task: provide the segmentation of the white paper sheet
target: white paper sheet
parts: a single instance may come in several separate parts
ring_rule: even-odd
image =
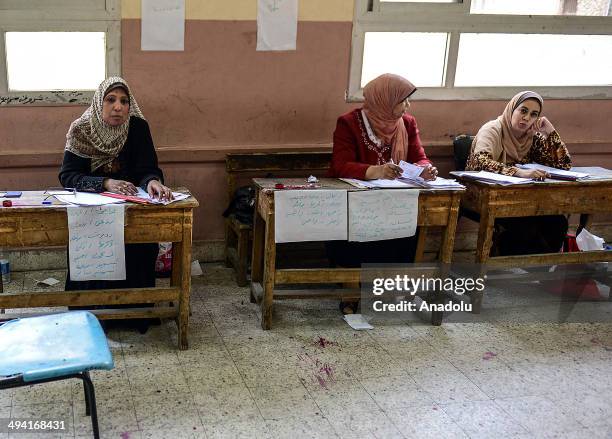
[[[141,50],[146,51],[184,51],[185,10],[185,0],[142,0],[141,41]]]
[[[343,319],[348,323],[350,327],[356,330],[366,330],[373,329],[373,326],[366,321],[362,314],[349,314],[348,315],[344,315]]]
[[[257,51],[273,51],[296,50],[298,11],[298,0],[258,0],[257,27]]]
[[[49,286],[53,286],[59,283],[60,283],[60,281],[54,278],[50,277],[43,280],[40,280],[36,282],[37,285],[45,287]]]
[[[97,280],[122,280],[126,279],[125,262],[124,233],[124,205],[109,205],[94,207],[71,207],[67,208],[69,232],[69,253],[70,279],[74,281]]]
[[[55,198],[64,203],[82,206],[98,206],[110,204],[120,204],[126,202],[123,200],[105,196],[96,193],[82,192],[77,192],[73,195],[55,195]]]
[[[568,171],[555,168],[543,165],[536,163],[527,163],[529,164],[518,165],[518,167],[525,169],[537,169],[542,170],[549,173],[552,179],[573,180],[584,179],[582,178],[589,177],[587,173],[572,171]]]
[[[179,201],[187,198],[191,195],[178,192],[173,192],[174,199],[170,201],[164,200],[165,201],[158,200],[160,199],[153,198],[145,191],[142,188],[138,187],[138,192],[135,196],[142,198],[151,202],[150,203],[167,205],[177,201]]]
[[[420,176],[424,169],[425,168],[412,164],[411,164],[402,160],[399,164],[403,171],[401,177],[409,179],[413,179]]]
[[[418,202],[419,190],[391,190],[369,191],[349,192],[349,211],[348,215],[349,225],[349,240],[361,242],[400,238],[414,236],[416,232],[418,213]]]
[[[587,180],[608,180],[612,179],[612,170],[601,167],[595,167],[573,167],[569,170],[575,172],[580,172],[588,174],[588,177],[584,178]]]
[[[275,239],[277,243],[287,242],[347,240],[347,190],[282,190],[274,192],[275,214]]]
[[[359,183],[368,188],[402,188],[404,189],[412,187],[420,187],[415,183],[403,181],[397,179],[393,180],[389,179],[373,179],[375,180],[359,181]]]
[[[531,179],[504,175],[490,172],[486,171],[453,171],[449,173],[455,176],[467,178],[475,180],[503,185],[526,184],[535,182]]]

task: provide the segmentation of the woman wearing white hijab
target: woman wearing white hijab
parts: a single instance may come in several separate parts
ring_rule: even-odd
[[[148,124],[144,118],[125,80],[118,77],[110,77],[103,82],[95,93],[90,106],[79,118],[72,123],[68,132],[63,162],[59,175],[61,185],[81,191],[98,192],[108,191],[126,195],[135,195],[138,185],[152,196],[161,199],[172,199],[172,191],[163,184],[163,174],[158,165],[157,157]],[[127,244],[125,249],[126,271],[126,279],[122,281],[72,281],[68,275],[66,283],[66,290],[80,290],[118,288],[142,288],[155,286],[155,263],[158,252],[158,244]],[[148,326],[147,321],[137,321],[138,327],[143,332]]]
[[[551,167],[567,170],[571,168],[571,157],[566,147],[552,124],[546,117],[542,117],[543,99],[539,94],[532,91],[523,91],[514,96],[507,104],[502,115],[484,125],[475,136],[465,170],[481,170],[519,177],[541,180],[547,177],[546,172],[534,169],[520,169],[516,164],[537,163]],[[559,252],[568,229],[568,223],[566,217],[562,215],[541,216],[497,219],[495,223],[499,255],[509,255]]]

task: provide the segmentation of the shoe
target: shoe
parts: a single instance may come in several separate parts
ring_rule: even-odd
[[[357,311],[359,305],[359,301],[351,302],[343,302],[342,300],[339,304],[339,308],[340,312],[344,315],[351,314],[355,314]]]

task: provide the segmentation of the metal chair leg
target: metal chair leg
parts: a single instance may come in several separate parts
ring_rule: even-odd
[[[83,372],[82,377],[84,387],[85,391],[86,413],[87,415],[91,415],[91,419],[93,432],[95,439],[99,439],[99,430],[97,414],[97,409],[96,404],[94,387],[92,382],[89,376],[88,372]],[[89,405],[89,410],[86,409]]]

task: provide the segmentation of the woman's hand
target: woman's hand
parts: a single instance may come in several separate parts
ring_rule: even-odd
[[[538,132],[542,133],[547,138],[555,129],[551,122],[545,117],[541,117],[536,120],[533,125],[531,129],[532,133]]]
[[[174,199],[171,189],[165,186],[157,180],[150,180],[147,186],[147,192],[152,198],[156,198],[160,200],[165,201],[165,200],[169,201]]]
[[[423,170],[419,176],[425,180],[434,180],[437,178],[438,172],[437,168],[430,164],[426,164],[428,165],[417,165],[425,168]]]
[[[387,163],[387,164],[375,166],[370,166],[366,171],[366,180],[381,179],[395,179],[401,175],[403,171],[399,166],[392,163]]]
[[[521,169],[520,167],[514,175],[516,177],[527,178],[542,181],[546,178],[551,176],[548,173],[542,170],[536,169]]]
[[[130,182],[122,180],[118,180],[107,178],[103,182],[103,187],[106,191],[119,194],[128,195],[136,195],[138,191],[136,187]]]

